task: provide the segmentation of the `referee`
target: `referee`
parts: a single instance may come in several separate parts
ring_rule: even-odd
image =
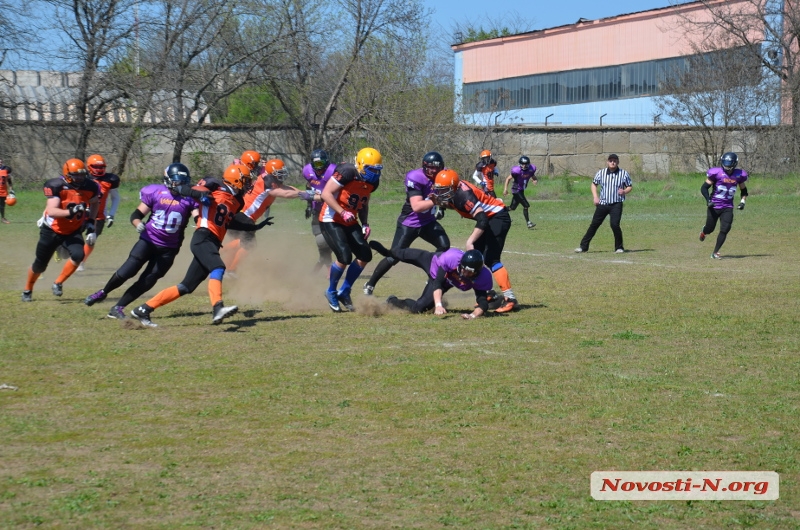
[[[632,189],[632,184],[630,176],[627,171],[619,168],[619,157],[615,154],[609,154],[607,161],[607,168],[598,171],[593,179],[591,187],[594,203],[596,207],[591,223],[578,248],[574,249],[576,253],[588,252],[589,244],[606,217],[610,215],[610,224],[614,236],[616,253],[624,253],[623,236],[620,225],[625,197]],[[601,189],[598,196],[598,185]]]

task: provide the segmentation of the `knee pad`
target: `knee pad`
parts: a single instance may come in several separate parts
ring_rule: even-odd
[[[35,260],[31,267],[31,269],[34,273],[39,274],[43,273],[46,269],[48,264],[47,263],[43,263],[37,260]]]
[[[183,296],[190,293],[189,289],[181,283],[180,282],[177,286],[178,291],[181,297],[182,296]]]
[[[492,273],[493,273],[500,269],[504,267],[503,263],[499,261],[492,265],[490,269]]]
[[[209,276],[210,280],[211,279],[222,281],[223,277],[224,277],[225,269],[223,268],[219,268],[212,270]]]

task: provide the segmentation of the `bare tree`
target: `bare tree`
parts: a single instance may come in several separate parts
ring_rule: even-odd
[[[768,118],[771,108],[776,108],[777,101],[774,92],[770,90],[771,84],[764,76],[756,54],[741,48],[729,48],[708,53],[694,55],[687,60],[687,67],[682,71],[673,72],[662,80],[659,89],[664,95],[657,98],[657,105],[661,113],[675,122],[695,126],[698,134],[688,136],[696,141],[695,150],[703,154],[706,169],[716,164],[721,154],[728,149],[732,142],[732,135],[753,125],[758,117]]]
[[[800,153],[800,47],[800,6],[796,1],[776,0],[739,0],[730,2],[719,0],[700,0],[706,8],[708,16],[694,17],[686,21],[687,36],[702,47],[704,43],[710,43],[721,38],[730,43],[734,43],[750,54],[753,60],[780,80],[785,121],[788,125],[791,158],[797,160]]]
[[[370,97],[362,102],[364,109],[358,112],[345,112],[337,114],[347,85],[360,83],[355,70],[363,58],[365,48],[372,40],[393,41],[401,46],[409,40],[422,25],[428,13],[418,0],[298,0],[284,4],[283,18],[291,28],[287,43],[287,56],[283,67],[270,85],[297,134],[296,147],[306,153],[318,147],[327,148],[338,145],[353,132],[372,110],[378,99]],[[337,22],[335,28],[330,25],[331,19]]]
[[[124,90],[117,84],[114,76],[108,75],[107,67],[120,59],[130,45],[136,27],[134,14],[138,5],[142,4],[144,0],[42,0],[49,16],[37,18],[51,25],[55,20],[61,30],[59,34],[64,41],[56,55],[60,69],[74,70],[77,75],[71,77],[73,81],[77,78],[78,84],[70,99],[78,132],[75,148],[75,157],[85,158],[90,135],[95,127],[114,107],[124,94]]]

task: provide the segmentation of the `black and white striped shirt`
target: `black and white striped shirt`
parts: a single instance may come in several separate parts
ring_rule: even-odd
[[[597,172],[593,180],[594,185],[600,186],[599,197],[601,206],[625,201],[625,195],[619,195],[618,190],[633,185],[629,173],[622,169],[618,168],[616,172],[610,172],[608,168],[604,168]]]

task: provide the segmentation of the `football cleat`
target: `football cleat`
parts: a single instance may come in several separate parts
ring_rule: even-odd
[[[325,296],[328,302],[330,308],[335,312],[341,312],[341,306],[340,308],[337,292],[333,291],[326,291]]]
[[[24,302],[32,302],[32,291],[28,290],[24,290],[22,293],[21,300]]]
[[[620,248],[615,250],[615,253],[625,253],[625,252],[624,248]]]
[[[213,308],[213,314],[212,323],[217,324],[221,323],[224,319],[235,314],[238,310],[238,306],[224,306],[223,302],[219,301]]]
[[[151,321],[150,317],[151,311],[146,305],[142,305],[135,308],[131,311],[131,315],[139,321],[142,325],[155,328],[158,325]]]
[[[88,296],[84,301],[85,305],[91,306],[98,302],[105,300],[107,296],[105,292],[102,289]]]
[[[711,258],[714,259],[722,259],[721,255],[717,252],[713,252],[711,255]]]
[[[114,305],[111,309],[107,315],[108,318],[122,320],[126,319],[124,311],[124,306]]]
[[[367,283],[364,284],[364,288],[363,290],[364,294],[368,296],[372,296],[374,291],[375,287],[367,282]]]
[[[52,292],[54,296],[60,297],[63,295],[63,291],[62,284],[58,283],[54,283],[52,286]]]
[[[529,229],[533,229],[536,225],[535,223],[528,221],[527,224],[527,228]]]
[[[77,272],[82,272],[86,269],[84,269],[84,264],[82,261],[77,268],[76,271]]]
[[[350,296],[350,290],[346,291],[343,291],[337,294],[337,298],[340,304],[344,306],[348,311],[352,312],[356,311],[354,305]]]
[[[575,253],[583,253],[588,251],[583,249],[579,247],[574,250]]]
[[[504,302],[500,307],[495,310],[496,313],[503,313],[512,311],[518,309],[519,305],[518,301],[514,298],[505,298]]]
[[[705,233],[701,231],[699,237],[699,239],[702,243],[705,240],[706,236],[706,234]]]

